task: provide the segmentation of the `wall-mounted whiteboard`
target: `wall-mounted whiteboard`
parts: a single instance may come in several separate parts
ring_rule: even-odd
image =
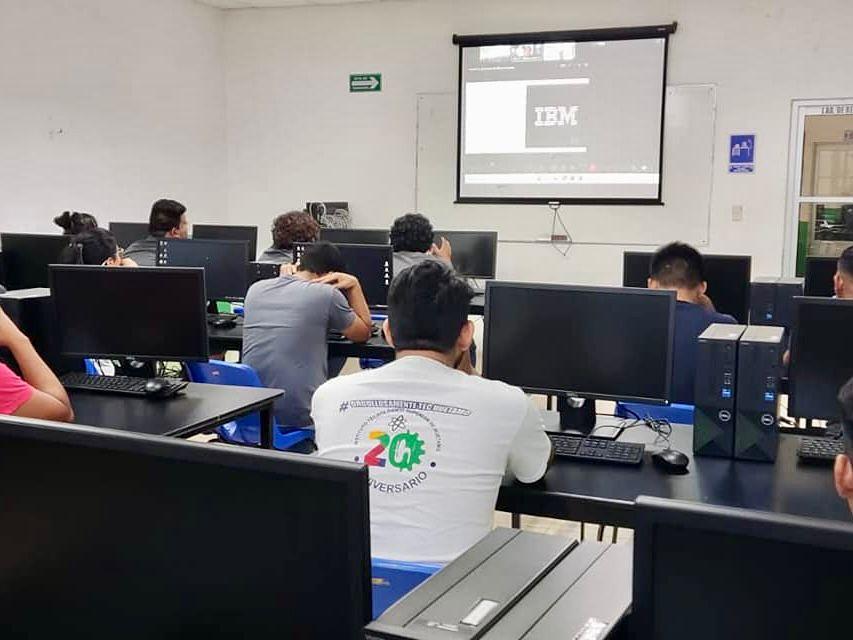
[[[676,239],[700,245],[708,243],[714,155],[716,103],[716,90],[714,85],[680,85],[667,88],[663,168],[663,206],[562,206],[561,213],[575,243],[655,246]],[[456,94],[419,94],[417,102],[417,160],[416,209],[428,216],[436,227],[451,229],[489,229],[498,231],[502,242],[534,242],[549,238],[554,214],[544,205],[455,204],[457,105]]]

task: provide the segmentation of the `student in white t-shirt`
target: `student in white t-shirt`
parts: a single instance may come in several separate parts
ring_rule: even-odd
[[[313,394],[312,411],[319,456],[368,464],[371,514],[371,543],[373,556],[401,561],[450,562],[491,531],[498,488],[507,469],[521,482],[532,483],[544,476],[552,451],[538,410],[520,389],[473,375],[469,354],[474,329],[468,318],[472,290],[461,278],[437,262],[422,262],[399,274],[391,285],[385,335],[398,352],[396,361],[380,368],[328,381]]]

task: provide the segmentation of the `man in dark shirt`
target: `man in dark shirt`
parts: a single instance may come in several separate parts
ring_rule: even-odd
[[[705,294],[707,287],[705,279],[703,258],[697,250],[685,243],[675,242],[660,248],[652,258],[648,283],[649,288],[676,291],[677,297],[674,337],[674,350],[672,374],[672,402],[680,404],[694,404],[695,373],[698,347],[698,336],[713,323],[736,324],[736,320],[731,316],[716,312],[711,301]]]
[[[157,243],[160,238],[173,238],[186,239],[188,235],[188,223],[186,215],[186,207],[180,203],[172,200],[158,200],[152,207],[149,222],[149,237],[132,243],[125,251],[124,256],[132,260],[140,266],[156,266]]]

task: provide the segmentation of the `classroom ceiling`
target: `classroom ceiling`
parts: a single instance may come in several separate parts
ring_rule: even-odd
[[[319,5],[345,4],[371,2],[388,1],[386,0],[195,0],[203,4],[224,9],[239,9],[252,8],[275,7],[289,7]]]

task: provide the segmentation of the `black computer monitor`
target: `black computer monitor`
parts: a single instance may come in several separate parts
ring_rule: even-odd
[[[276,278],[280,276],[281,265],[274,263],[250,262],[247,268],[247,288],[258,281]]]
[[[389,244],[389,229],[355,229],[351,228],[345,229],[322,228],[320,232],[320,239],[335,244]]]
[[[202,240],[221,240],[240,241],[248,243],[248,256],[249,260],[254,260],[257,256],[257,244],[258,230],[256,226],[209,225],[201,224],[193,224],[192,231],[192,235],[193,239]]]
[[[48,265],[59,261],[60,254],[70,243],[70,236],[8,233],[0,233],[0,242],[2,249],[3,270],[5,275],[5,286],[8,291],[48,286]]]
[[[839,388],[853,376],[853,344],[848,335],[853,324],[853,300],[822,298],[795,297],[789,373],[789,415],[799,418],[831,420],[839,420],[841,412],[837,399]]]
[[[740,323],[747,325],[750,305],[751,256],[737,255],[704,255],[703,259],[707,284],[707,295],[713,302],[718,312],[731,315]],[[623,252],[623,286],[630,287],[645,288],[650,274],[650,264],[653,252]]]
[[[805,274],[804,295],[812,297],[832,297],[835,295],[834,284],[834,276],[837,272],[838,262],[838,257],[807,257]]]
[[[126,248],[135,242],[144,239],[149,236],[149,227],[148,223],[127,222],[109,222],[109,230],[114,236],[119,247]]]
[[[634,534],[632,637],[660,640],[745,638],[829,638],[850,631],[849,593],[853,563],[853,524],[748,510],[640,497],[636,504],[638,520]],[[826,500],[837,499],[827,484]],[[803,595],[792,601],[791,594]]]
[[[34,638],[65,637],[94,638],[363,638],[363,626],[370,620],[371,598],[367,473],[365,467],[308,456],[188,443],[176,439],[5,418],[0,421],[0,481],[3,487],[3,543],[0,547],[0,608],[7,633]]]
[[[128,268],[71,265],[67,266],[52,265],[50,269],[50,285],[56,313],[56,324],[62,356],[87,358],[112,358],[133,357],[140,360],[203,361],[208,360],[208,347],[203,270],[198,268],[172,269],[150,267]]]
[[[387,306],[388,293],[393,276],[393,251],[390,245],[382,245],[336,244],[342,255],[346,264],[347,272],[357,277],[360,283],[368,304],[372,308],[382,308]],[[299,261],[309,243],[294,243],[294,263]]]
[[[462,231],[434,230],[434,239],[437,244],[443,236],[449,241],[452,249],[452,262],[457,273],[461,276],[478,279],[494,279],[496,275],[496,268],[498,233],[493,231]]]
[[[533,393],[596,399],[626,400],[660,404],[669,402],[671,386],[675,292],[624,288],[603,288],[489,281],[486,285],[484,332],[483,376],[518,386]],[[587,430],[592,426],[587,422],[576,426],[580,430]]]
[[[248,262],[247,243],[239,241],[159,239],[157,251],[157,265],[164,267],[204,267],[207,296],[209,300],[240,300],[245,297],[247,286],[245,275]]]

